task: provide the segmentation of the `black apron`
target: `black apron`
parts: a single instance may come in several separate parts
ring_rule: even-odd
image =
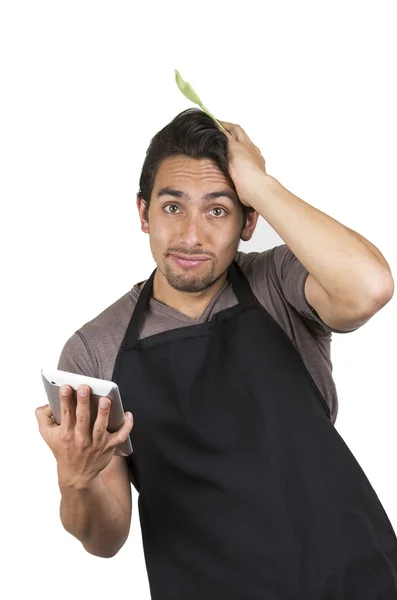
[[[139,339],[139,329],[152,292],[155,269],[143,288],[116,359],[112,380],[118,384],[125,409],[134,413],[134,426],[130,434],[134,452],[128,459],[133,483],[139,493],[138,504],[145,560],[152,600],[397,600],[397,537],[380,501],[359,464],[331,422],[329,408],[289,337],[270,314],[260,305],[239,265],[234,260],[227,271],[239,304],[218,312],[209,322],[185,326]]]

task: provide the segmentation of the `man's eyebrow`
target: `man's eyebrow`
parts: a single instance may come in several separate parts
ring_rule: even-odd
[[[156,198],[160,198],[161,196],[168,195],[182,199],[188,201],[190,200],[190,196],[186,193],[182,191],[167,186],[159,189],[156,195]],[[221,197],[227,197],[237,204],[239,202],[237,196],[231,191],[227,189],[217,191],[208,193],[203,196],[201,200],[210,200],[215,199]]]

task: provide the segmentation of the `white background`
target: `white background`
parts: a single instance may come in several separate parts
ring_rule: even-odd
[[[123,295],[137,282],[146,279],[154,267],[147,236],[141,232],[135,201],[141,167],[150,138],[179,112],[194,105],[182,96],[174,80],[174,68],[192,85],[210,111],[220,119],[240,124],[265,156],[267,171],[302,199],[365,236],[381,250],[394,272],[397,266],[396,235],[396,67],[395,2],[238,2],[156,3],[71,1],[23,2],[12,0],[0,3],[1,161],[2,354],[1,523],[3,559],[1,583],[10,599],[32,595],[43,600],[77,597],[149,599],[137,507],[137,495],[133,488],[133,518],[129,540],[112,560],[90,556],[61,526],[55,459],[39,433],[34,410],[47,402],[39,370],[44,366],[56,366],[62,346],[75,330]],[[364,470],[397,531],[396,440],[396,297],[357,332],[344,335],[333,334],[332,356],[340,406],[336,427]],[[260,251],[284,242],[261,217],[252,241],[240,245],[242,251]]]

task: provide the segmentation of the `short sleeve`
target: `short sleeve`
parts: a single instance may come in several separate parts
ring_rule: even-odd
[[[276,276],[284,296],[288,303],[295,309],[305,322],[308,327],[316,334],[322,336],[330,336],[331,332],[340,333],[349,333],[346,331],[339,331],[328,326],[320,317],[315,310],[307,301],[304,289],[309,272],[293,253],[286,244],[283,244],[272,249],[272,260]]]
[[[59,370],[85,375],[89,377],[100,378],[99,373],[99,366],[84,334],[78,329],[65,343],[60,355],[57,368]],[[124,456],[124,454],[117,446],[115,450],[115,455]]]
[[[85,375],[90,377],[99,378],[99,368],[94,355],[83,333],[79,329],[66,341],[60,355],[58,363],[58,370],[67,371],[72,373]]]

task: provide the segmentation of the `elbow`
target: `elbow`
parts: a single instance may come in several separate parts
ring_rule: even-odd
[[[394,294],[394,280],[390,272],[382,272],[377,278],[373,277],[371,281],[362,283],[361,286],[356,285],[348,303],[349,308],[354,307],[354,310],[362,316],[367,319],[371,317],[388,303],[392,298]]]
[[[392,276],[390,272],[388,275],[382,291],[382,300],[384,303],[384,305],[388,303],[392,298],[393,297],[395,288],[393,276]]]
[[[122,546],[118,547],[117,549],[111,548],[98,548],[90,546],[87,544],[82,543],[83,546],[86,551],[90,554],[97,557],[102,558],[112,558],[118,553]]]
[[[371,299],[369,303],[371,313],[377,312],[382,308],[391,300],[394,294],[394,280],[391,274],[387,273],[379,283],[378,285],[374,287]]]
[[[124,545],[128,537],[128,533],[123,539],[116,544],[111,545],[97,544],[90,544],[87,542],[81,544],[87,552],[95,556],[102,558],[113,558],[121,549]]]

